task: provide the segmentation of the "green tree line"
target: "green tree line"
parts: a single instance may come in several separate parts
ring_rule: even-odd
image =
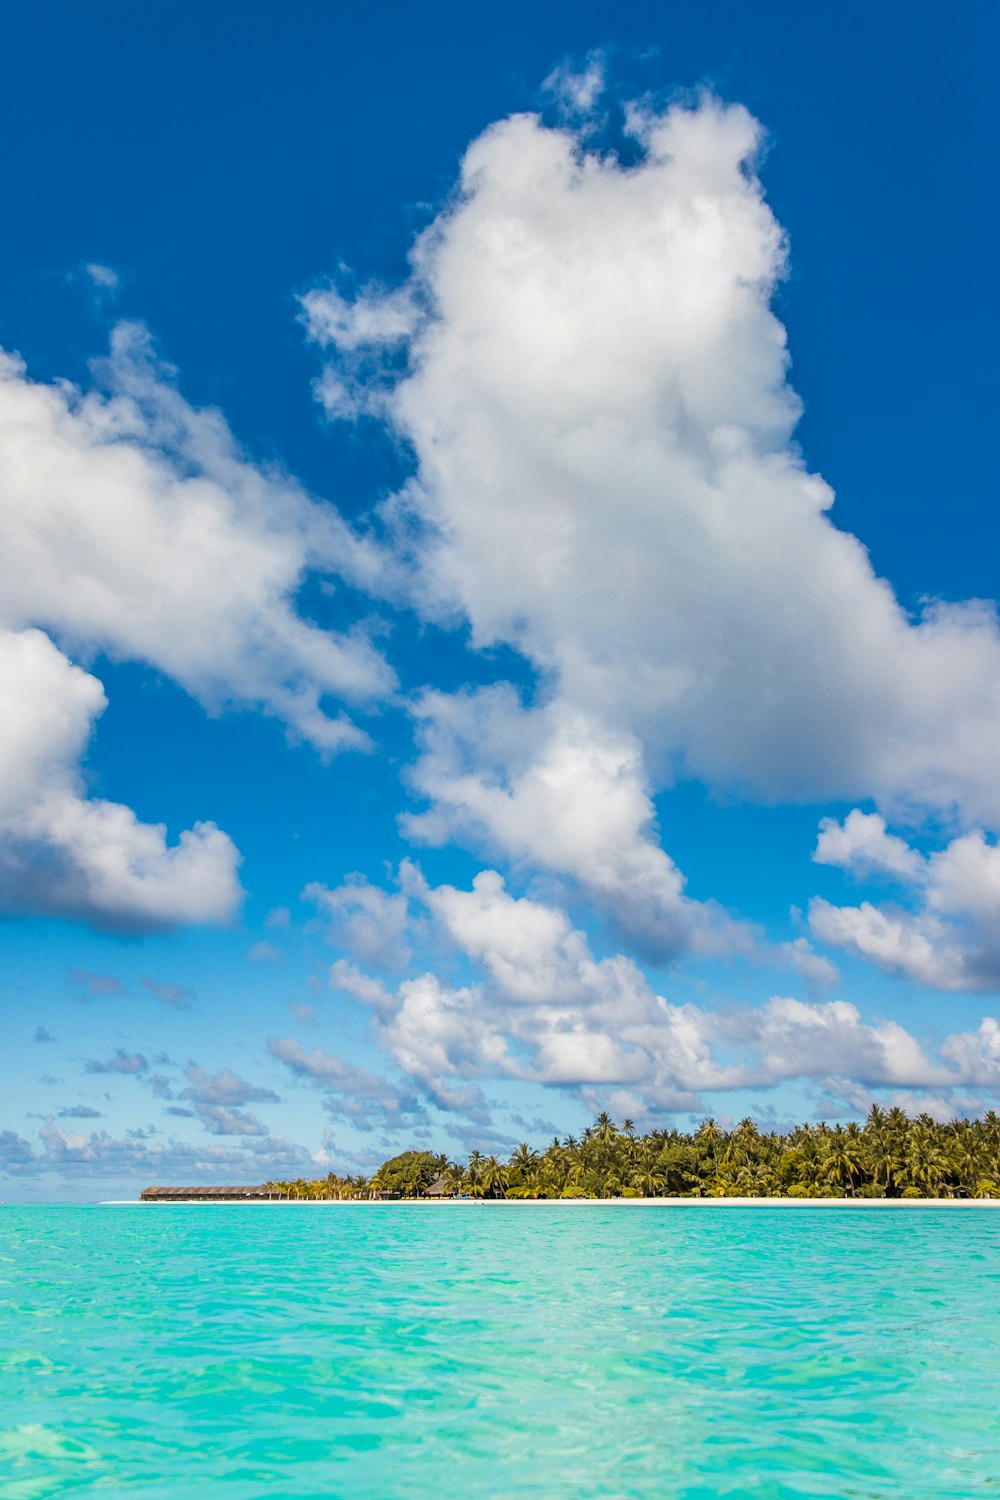
[[[465,1163],[426,1151],[406,1151],[383,1164],[371,1177],[328,1175],[325,1179],[271,1182],[264,1188],[290,1198],[417,1198],[432,1192],[487,1198],[604,1198],[682,1196],[817,1197],[1000,1197],[1000,1117],[991,1110],[981,1119],[938,1123],[925,1113],[911,1119],[901,1109],[873,1106],[864,1125],[799,1125],[786,1133],[760,1130],[749,1117],[728,1131],[709,1118],[690,1134],[674,1129],[638,1134],[629,1119],[618,1125],[604,1112],[578,1137],[555,1138],[541,1151],[521,1142],[507,1161],[474,1150]]]

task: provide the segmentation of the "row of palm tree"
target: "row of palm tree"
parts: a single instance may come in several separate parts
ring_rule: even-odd
[[[728,1131],[710,1117],[691,1134],[672,1129],[639,1134],[628,1118],[619,1126],[604,1112],[578,1137],[554,1138],[543,1151],[521,1142],[507,1161],[474,1150],[465,1164],[428,1152],[409,1151],[384,1163],[371,1178],[329,1175],[326,1179],[266,1184],[279,1196],[312,1198],[418,1197],[432,1191],[481,1198],[605,1198],[682,1196],[821,1197],[1000,1197],[1000,1117],[991,1110],[981,1119],[938,1123],[925,1113],[911,1119],[899,1107],[886,1110],[874,1105],[864,1125],[800,1125],[787,1132],[760,1130],[749,1117]]]
[[[300,1178],[292,1180],[272,1180],[262,1185],[261,1191],[277,1198],[293,1200],[343,1200],[367,1198],[371,1196],[368,1180],[363,1175],[342,1177],[330,1172],[325,1178],[310,1180]]]

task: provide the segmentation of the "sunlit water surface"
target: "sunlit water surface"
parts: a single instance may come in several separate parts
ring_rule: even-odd
[[[476,1500],[480,1497],[535,1496],[545,1500],[625,1500],[629,1497],[968,1497],[1000,1491],[1000,1212],[909,1211],[445,1204],[441,1205],[0,1208],[0,1495],[9,1500],[96,1495],[144,1500],[301,1500]]]

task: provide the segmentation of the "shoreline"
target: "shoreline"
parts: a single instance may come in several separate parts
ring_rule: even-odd
[[[653,1197],[649,1198],[488,1199],[459,1198],[407,1199],[183,1199],[160,1201],[106,1200],[94,1206],[140,1206],[144,1208],[184,1207],[310,1208],[375,1208],[421,1207],[431,1209],[447,1206],[455,1208],[491,1208],[501,1206],[521,1208],[560,1207],[666,1208],[845,1209],[858,1211],[869,1209],[1000,1209],[1000,1199],[902,1198],[859,1198]]]

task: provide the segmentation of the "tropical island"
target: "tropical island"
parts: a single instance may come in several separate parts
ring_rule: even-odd
[[[273,1181],[255,1187],[149,1188],[141,1195],[143,1201],[208,1201],[230,1198],[282,1201],[321,1200],[419,1200],[428,1198],[527,1199],[717,1198],[1000,1199],[1000,1116],[991,1110],[980,1119],[938,1123],[925,1113],[910,1119],[902,1109],[873,1106],[864,1125],[800,1125],[785,1133],[760,1130],[749,1117],[729,1131],[707,1118],[692,1134],[670,1129],[639,1135],[628,1118],[619,1126],[604,1112],[578,1137],[555,1138],[540,1152],[521,1142],[507,1161],[474,1150],[465,1164],[428,1151],[408,1150],[384,1162],[371,1177],[331,1174],[315,1180]]]

